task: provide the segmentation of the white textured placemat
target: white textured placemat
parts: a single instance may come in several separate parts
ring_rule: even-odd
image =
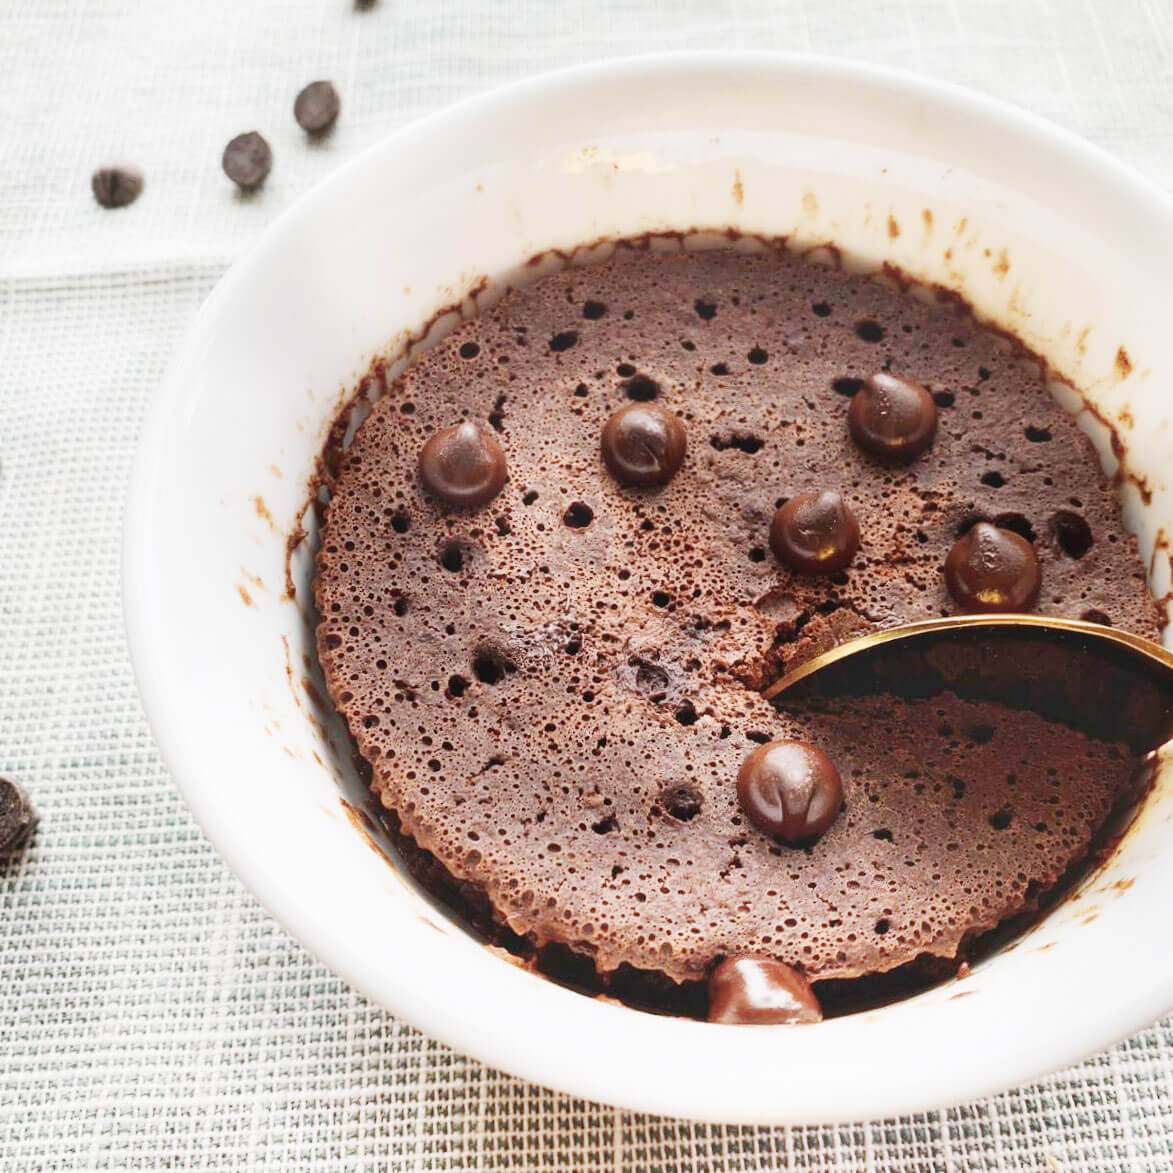
[[[1059,1077],[987,1102],[904,1120],[836,1128],[757,1129],[697,1126],[600,1109],[529,1086],[450,1053],[356,996],[285,935],[227,873],[182,806],[155,751],[136,698],[119,615],[118,550],[123,496],[144,404],[203,295],[272,217],[341,159],[411,118],[499,81],[586,58],[657,48],[752,46],[845,53],[953,78],[1019,102],[1076,129],[1173,188],[1173,8],[1168,0],[890,0],[699,0],[511,0],[385,0],[363,14],[339,0],[0,0],[0,770],[28,786],[43,820],[30,852],[0,871],[0,1170],[110,1169],[675,1170],[1153,1170],[1173,1168],[1173,1024],[1167,1022]],[[277,165],[261,196],[239,199],[218,170],[220,148],[234,132],[257,128],[272,141]],[[316,77],[334,78],[343,96],[342,122],[327,145],[307,147],[289,114],[296,89]],[[127,212],[101,212],[88,195],[91,168],[122,156],[146,168],[147,193]]]

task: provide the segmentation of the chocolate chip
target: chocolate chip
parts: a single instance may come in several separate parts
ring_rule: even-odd
[[[612,475],[619,483],[628,486],[651,487],[667,483],[680,468],[686,452],[687,436],[683,425],[675,415],[657,404],[635,402],[613,414],[604,425],[601,441],[603,459]]]
[[[738,774],[737,785],[741,805],[751,823],[763,832],[789,844],[807,843],[821,836],[833,823],[843,805],[843,788],[840,775],[833,762],[817,747],[800,741],[778,740],[759,745],[746,757]]]
[[[319,134],[329,129],[335,122],[340,111],[340,101],[337,91],[330,81],[320,80],[311,83],[302,89],[296,97],[294,107],[294,116],[299,125],[310,134]]]
[[[144,177],[141,171],[136,168],[127,166],[101,167],[92,174],[91,185],[94,197],[101,206],[107,208],[119,208],[127,206],[135,201],[143,191]]]
[[[776,557],[791,570],[803,575],[823,575],[836,573],[848,566],[858,549],[860,533],[857,520],[839,493],[827,490],[816,492],[806,492],[789,499],[775,514],[770,527],[770,545]]]
[[[1018,534],[980,520],[956,541],[945,559],[945,577],[949,592],[960,607],[971,612],[1011,612],[1029,609],[1037,598],[1041,584],[1041,573],[1037,557],[1031,543]]]
[[[223,150],[222,167],[226,175],[243,190],[253,190],[262,184],[270,172],[272,165],[272,151],[266,140],[257,132],[247,132],[234,137]]]
[[[852,398],[848,411],[848,424],[851,435],[858,447],[878,458],[898,463],[909,463],[929,448],[935,435],[937,424],[937,408],[930,393],[918,383],[883,372],[879,372],[867,378]]]
[[[17,784],[8,779],[0,777],[0,853],[15,852],[26,843],[36,825],[37,819],[27,795]]]
[[[420,479],[426,489],[447,504],[469,507],[482,506],[497,496],[507,480],[507,464],[501,444],[493,434],[469,419],[460,424],[440,430],[427,440],[419,455],[418,468]]]
[[[796,969],[774,959],[740,957],[724,959],[715,969],[708,980],[709,1005],[707,1019],[714,1023],[758,1025],[800,1024],[819,1022],[823,1017],[818,1001],[807,979]]]

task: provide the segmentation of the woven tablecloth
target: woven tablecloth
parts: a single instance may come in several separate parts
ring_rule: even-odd
[[[695,1125],[599,1108],[525,1084],[450,1052],[356,995],[289,938],[237,883],[192,822],[156,752],[136,696],[121,623],[118,561],[123,498],[145,404],[203,296],[271,219],[337,163],[404,122],[469,93],[555,65],[649,49],[727,46],[824,51],[909,67],[1004,96],[1077,130],[1173,189],[1173,7],[1168,0],[698,0],[383,0],[365,12],[339,0],[0,0],[0,770],[31,790],[43,820],[29,851],[0,869],[0,1172],[115,1169],[676,1170],[1153,1170],[1173,1168],[1173,1022],[1163,1023],[1071,1071],[989,1101],[895,1121],[837,1127],[766,1129]],[[241,199],[218,169],[221,148],[231,135],[260,128],[275,148],[275,171],[258,197]],[[342,94],[342,121],[327,143],[308,146],[289,113],[296,90],[317,77],[333,78]],[[89,195],[90,170],[112,158],[136,161],[148,174],[145,195],[128,211],[102,212]]]

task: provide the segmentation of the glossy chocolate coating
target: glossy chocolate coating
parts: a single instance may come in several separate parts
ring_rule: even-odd
[[[786,502],[775,514],[770,527],[770,546],[776,557],[792,571],[805,575],[825,575],[843,570],[852,560],[859,546],[859,526],[856,518],[839,493],[828,490],[798,494]]]
[[[421,450],[418,465],[420,479],[426,489],[441,500],[450,505],[472,507],[482,506],[494,498],[505,484],[507,477],[506,459],[501,444],[493,434],[469,419],[458,425],[440,430],[430,437]]]
[[[823,1014],[808,980],[794,968],[776,960],[747,957],[731,957],[719,962],[708,980],[709,1000],[708,1021],[716,1023],[758,1025],[810,1023],[822,1021]]]
[[[946,557],[945,574],[948,590],[959,606],[970,612],[1011,612],[1027,610],[1033,606],[1041,587],[1041,571],[1033,546],[1019,534],[987,522],[979,522],[957,540]]]
[[[604,462],[613,477],[624,486],[647,487],[663,485],[673,477],[682,464],[687,446],[687,436],[682,422],[668,410],[654,403],[635,402],[619,410],[608,419],[602,430],[601,446]]]
[[[930,393],[918,383],[882,371],[868,377],[852,398],[848,411],[848,425],[852,437],[857,446],[875,457],[896,463],[910,462],[927,450],[933,442],[937,425],[937,407]]]
[[[817,747],[801,741],[779,740],[759,745],[745,758],[738,775],[737,784],[740,803],[751,823],[760,830],[788,844],[808,843],[822,835],[832,824],[842,808],[844,795],[841,777],[834,763]]]

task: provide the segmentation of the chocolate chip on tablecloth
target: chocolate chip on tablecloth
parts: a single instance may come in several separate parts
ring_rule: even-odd
[[[420,480],[428,491],[448,505],[476,507],[489,503],[499,492],[507,480],[507,464],[501,444],[492,433],[469,419],[458,425],[439,430],[428,439],[420,453],[418,463]]]
[[[946,557],[945,578],[951,597],[965,610],[975,612],[1016,612],[1030,609],[1037,599],[1041,584],[1040,566],[1032,544],[1018,533],[981,520],[956,541]]]
[[[309,134],[321,134],[333,126],[340,112],[340,98],[333,84],[326,80],[319,80],[306,85],[298,94],[294,106],[294,116],[299,125]]]
[[[839,493],[829,490],[801,493],[787,501],[775,513],[770,529],[770,546],[778,560],[797,573],[807,575],[833,574],[844,569],[849,565],[859,546],[859,526],[854,514]]]
[[[138,168],[123,165],[102,167],[94,171],[91,180],[91,187],[95,199],[104,208],[121,208],[132,204],[140,195],[144,186],[144,175]]]
[[[737,785],[741,805],[751,823],[763,832],[788,844],[809,843],[823,834],[838,816],[844,800],[842,780],[833,762],[818,747],[799,741],[782,739],[761,744],[748,754],[738,774]]]
[[[636,401],[619,410],[609,418],[603,428],[601,442],[603,459],[612,475],[620,484],[637,487],[654,487],[668,483],[679,469],[686,453],[687,438],[684,426],[674,414],[658,404]]]
[[[237,135],[225,147],[222,158],[222,167],[226,175],[242,190],[251,191],[260,186],[270,173],[272,166],[272,152],[268,143],[260,133],[255,131]]]

